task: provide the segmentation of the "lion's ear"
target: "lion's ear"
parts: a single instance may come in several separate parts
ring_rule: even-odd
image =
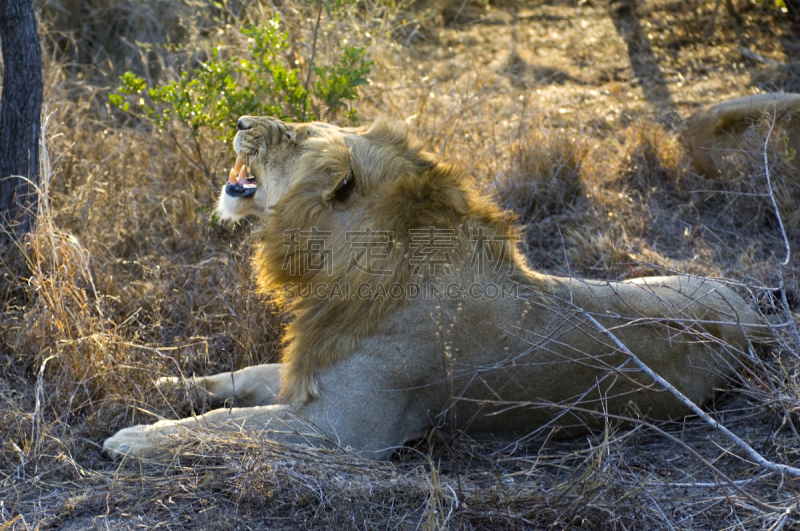
[[[351,170],[347,175],[336,184],[330,195],[330,200],[336,202],[341,203],[347,200],[350,196],[355,188],[355,173]]]

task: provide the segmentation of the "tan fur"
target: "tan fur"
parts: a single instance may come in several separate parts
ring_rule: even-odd
[[[716,177],[724,168],[724,159],[737,150],[751,148],[742,134],[765,117],[774,118],[777,126],[785,131],[788,147],[800,154],[800,94],[788,93],[770,93],[742,97],[703,107],[688,119],[682,135],[683,141],[692,160],[692,164],[696,170],[710,177]]]
[[[256,246],[254,265],[260,290],[279,301],[293,317],[286,334],[282,362],[193,380],[194,395],[219,404],[231,398],[236,408],[215,410],[202,417],[127,428],[105,442],[106,454],[152,456],[174,449],[174,440],[198,429],[257,429],[282,442],[348,447],[374,458],[387,458],[394,448],[432,428],[490,438],[524,436],[546,426],[572,434],[598,425],[598,417],[586,411],[643,414],[655,419],[681,418],[689,408],[657,386],[585,318],[584,311],[591,314],[646,364],[697,404],[708,401],[748,355],[747,333],[756,333],[761,322],[743,299],[719,282],[688,276],[659,277],[620,282],[603,282],[546,276],[530,270],[516,247],[512,215],[499,209],[464,172],[434,159],[402,126],[380,120],[367,129],[344,129],[322,124],[287,124],[271,118],[242,117],[234,146],[239,154],[246,156],[258,184],[256,195],[244,199],[221,195],[219,212],[229,220],[253,213],[264,220],[253,236]],[[366,272],[351,266],[366,253],[347,240],[370,229],[392,238]],[[396,286],[417,287],[436,284],[464,290],[421,296],[375,296]],[[439,249],[447,259],[433,267],[419,247],[420,237],[433,228],[440,233]],[[326,232],[324,267],[314,268],[314,230]],[[337,297],[314,289],[335,284],[351,286],[350,297]],[[491,287],[516,287],[503,297],[490,297]],[[280,398],[271,390],[279,376],[283,380]],[[164,388],[176,389],[177,380],[162,381]]]
[[[323,176],[317,181],[309,179],[287,193],[255,236],[258,245],[254,262],[261,291],[283,300],[282,289],[287,283],[300,290],[311,284],[344,280],[351,286],[370,285],[377,291],[378,285],[405,284],[411,280],[412,267],[407,256],[410,241],[409,230],[431,228],[458,231],[453,256],[458,263],[469,263],[469,252],[476,245],[469,241],[470,229],[486,225],[495,234],[511,235],[511,217],[477,194],[463,174],[444,164],[433,165],[429,155],[422,153],[418,144],[409,139],[404,131],[384,122],[379,122],[359,138],[369,141],[367,145],[351,144],[354,158],[363,154],[365,160],[353,160],[359,197],[359,218],[345,214],[347,225],[337,222],[343,211],[324,205],[319,192],[330,188],[329,182],[345,178],[349,164],[343,137],[329,136],[325,146],[314,146],[323,156],[305,157],[300,164],[298,174]],[[382,299],[328,300],[313,298],[298,298],[286,302],[286,308],[296,317],[287,328],[283,360],[286,364],[283,395],[290,403],[301,404],[319,395],[313,381],[313,371],[323,369],[355,352],[363,338],[373,334],[389,314],[406,304],[403,300]],[[334,233],[328,240],[333,250],[331,276],[324,271],[302,271],[297,275],[289,275],[289,269],[282,267],[286,259],[285,227],[321,227]],[[346,232],[368,228],[392,232],[394,243],[387,258],[376,268],[394,272],[391,276],[384,277],[358,271],[345,272],[350,262],[351,250],[344,242]],[[514,261],[519,258],[509,246],[506,260]],[[303,261],[303,252],[290,256],[297,264]]]

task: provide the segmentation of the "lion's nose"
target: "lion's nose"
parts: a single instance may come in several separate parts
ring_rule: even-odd
[[[248,117],[242,117],[237,121],[237,126],[239,130],[246,130],[250,129],[254,126],[253,125],[251,121]]]

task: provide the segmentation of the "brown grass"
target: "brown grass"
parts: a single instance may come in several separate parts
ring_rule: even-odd
[[[518,216],[518,221],[524,230],[525,242],[530,249],[543,249],[541,255],[549,254],[563,245],[560,231],[570,227],[578,227],[586,222],[586,214],[592,210],[592,198],[587,184],[594,176],[592,172],[591,145],[586,139],[561,131],[533,129],[512,144],[508,169],[494,182],[497,198],[504,207],[514,211]],[[534,251],[528,253],[537,261]],[[541,256],[539,260],[545,261],[547,256]]]
[[[232,53],[246,45],[236,26],[265,20],[274,10],[270,2],[225,3],[223,8],[174,1],[84,2],[40,1],[46,55],[47,147],[37,228],[21,246],[2,251],[0,302],[0,530],[180,528],[197,529],[397,528],[534,529],[760,529],[780,523],[780,513],[763,505],[792,506],[800,494],[797,479],[767,473],[739,456],[723,437],[693,420],[667,427],[667,435],[642,424],[624,426],[610,418],[606,430],[579,441],[531,440],[512,445],[427,441],[401,451],[392,463],[373,463],[349,454],[282,447],[248,433],[187,442],[181,456],[168,464],[113,464],[100,459],[99,444],[117,429],[161,416],[175,418],[188,414],[187,405],[170,405],[152,383],[157,376],[218,372],[276,359],[283,317],[255,294],[249,263],[248,226],[213,225],[209,213],[232,158],[213,138],[202,138],[206,167],[193,165],[181,152],[190,149],[180,128],[160,132],[120,119],[103,102],[119,71],[132,67],[161,80],[175,75],[174,67],[202,58],[212,44]],[[381,112],[408,122],[432,150],[465,166],[521,220],[532,265],[549,271],[612,278],[677,270],[732,278],[753,290],[776,284],[782,245],[763,183],[763,126],[752,130],[750,153],[734,153],[725,180],[706,182],[688,170],[672,126],[659,125],[663,102],[649,101],[631,69],[627,48],[604,5],[469,3],[462,22],[459,0],[405,9],[384,3],[359,4],[350,16],[324,18],[319,55],[333,54],[345,37],[368,43],[376,66],[358,109],[367,121]],[[715,4],[647,2],[639,13],[657,62],[684,119],[695,105],[751,91],[746,80],[774,72],[769,64],[731,62],[737,43],[731,21],[718,21],[706,43],[699,42]],[[796,465],[800,462],[798,348],[781,313],[772,349],[715,408],[717,417],[771,460]],[[795,256],[784,272],[790,288],[798,290],[800,236],[797,161],[775,132],[768,146],[775,190]],[[750,40],[765,56],[788,62],[778,43],[792,45],[786,20],[758,5],[739,6]],[[289,54],[305,64],[314,6],[289,1],[277,3],[294,38]],[[568,73],[564,84],[554,84],[535,77],[541,66]],[[508,72],[512,51],[530,67]],[[734,480],[747,496],[719,478],[719,470]]]
[[[542,131],[537,129],[518,141],[512,148],[512,157],[508,173],[497,181],[497,190],[499,199],[504,206],[515,211],[519,216],[521,222],[526,224],[539,222],[551,217],[567,214],[577,206],[585,206],[587,192],[584,182],[585,166],[588,166],[589,147],[586,142],[579,139],[572,138],[563,132]]]
[[[647,119],[643,119],[636,122],[624,131],[624,147],[620,159],[620,167],[621,182],[635,191],[646,196],[661,192],[685,192],[687,185],[686,180],[689,173],[689,162],[686,157],[684,149],[675,133],[670,133],[661,125]]]

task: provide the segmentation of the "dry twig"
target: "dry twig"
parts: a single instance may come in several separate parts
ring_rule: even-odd
[[[581,308],[576,307],[577,311],[601,332],[612,340],[622,352],[629,356],[638,367],[671,394],[688,407],[695,414],[714,428],[720,431],[728,438],[741,450],[757,463],[768,470],[781,472],[800,478],[800,469],[767,460],[748,444],[719,422],[712,418],[671,384],[647,366],[610,331],[606,328],[587,312]]]
[[[778,265],[779,289],[782,305],[787,318],[790,330],[795,340],[797,348],[800,348],[800,335],[795,324],[787,298],[786,294],[784,274],[784,268],[789,265],[791,254],[791,249],[789,241],[779,208],[776,200],[772,183],[768,152],[769,141],[772,134],[777,116],[777,106],[773,101],[773,111],[768,132],[763,144],[763,152],[764,172],[767,186],[767,190],[771,201],[781,234],[784,245],[785,255],[784,260]],[[793,353],[796,357],[800,357],[800,353]]]

